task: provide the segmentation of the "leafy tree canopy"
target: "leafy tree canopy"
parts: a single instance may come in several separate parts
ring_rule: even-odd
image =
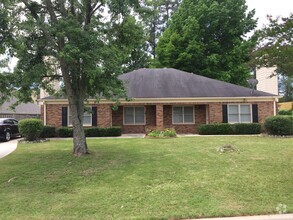
[[[252,54],[253,59],[250,65],[258,68],[263,66],[268,67],[277,66],[276,72],[289,77],[293,77],[293,13],[289,17],[281,18],[273,18],[272,16],[268,16],[269,24],[262,29],[256,32],[255,35],[258,39],[258,43],[255,49]]]
[[[249,69],[243,64],[249,60],[249,53],[254,45],[254,40],[245,40],[245,35],[256,27],[256,22],[253,18],[255,11],[248,11],[244,0],[183,0],[178,9],[172,16],[169,26],[165,31],[159,41],[157,47],[158,60],[161,67],[171,67],[216,79],[238,84],[242,85],[246,84],[247,77],[249,76]]]
[[[68,97],[74,133],[74,147],[73,154],[78,155],[87,154],[88,150],[83,128],[84,101],[90,97],[100,98],[100,94],[107,98],[115,100],[126,95],[122,83],[116,78],[122,71],[124,67],[130,68],[134,63],[134,53],[137,60],[141,59],[145,56],[142,50],[145,37],[141,25],[133,18],[138,16],[141,10],[140,1],[136,0],[44,0],[3,0],[1,6],[1,14],[5,19],[3,24],[1,19],[1,30],[8,29],[11,35],[9,45],[6,46],[12,56],[18,57],[19,61],[13,73],[9,75],[10,89],[0,89],[3,95],[10,93],[13,88],[13,94],[21,101],[30,101],[32,92],[37,91],[41,88],[54,92],[50,82],[58,80],[63,82],[65,95]],[[7,83],[8,76],[2,74],[1,78]]]

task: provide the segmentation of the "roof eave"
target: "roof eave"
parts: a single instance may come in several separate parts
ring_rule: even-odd
[[[144,103],[148,104],[157,103],[201,103],[224,102],[251,102],[272,101],[278,101],[278,98],[281,98],[281,96],[256,96],[252,97],[199,97],[193,98],[195,97],[179,98],[133,98],[131,101],[121,100],[120,101],[121,104],[128,103]],[[66,99],[44,99],[39,103],[42,104],[68,104],[68,100]],[[102,98],[99,102],[95,99],[88,99],[87,102],[89,104],[114,104],[114,102],[109,100],[103,99]]]

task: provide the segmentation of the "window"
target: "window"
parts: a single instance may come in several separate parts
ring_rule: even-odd
[[[194,110],[193,106],[174,106],[173,109],[172,120],[173,118],[173,124],[193,124],[194,122]]]
[[[86,126],[92,126],[92,117],[91,108],[89,107],[84,107],[86,108],[84,113],[83,116],[83,125]],[[72,118],[70,109],[68,106],[68,125],[71,126],[72,126]]]
[[[238,104],[236,105],[228,105],[228,122],[231,123],[250,123],[252,122],[251,113],[251,105],[247,104]]]
[[[124,124],[127,125],[141,125],[145,124],[145,120],[144,107],[124,107]]]

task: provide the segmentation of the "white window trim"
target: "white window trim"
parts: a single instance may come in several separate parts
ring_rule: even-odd
[[[146,125],[146,113],[145,106],[123,106],[123,125],[127,125],[125,126],[131,125],[129,126],[138,125]],[[144,123],[135,123],[135,111],[133,111],[134,113],[133,118],[134,116],[134,123],[130,124],[131,123],[125,123],[125,108],[134,108],[132,109],[137,108],[143,108],[144,110]]]
[[[73,126],[72,123],[71,124],[69,119],[70,113],[70,108],[69,106],[68,106],[67,110],[68,108],[67,117],[68,127],[72,127]],[[83,123],[83,126],[92,126],[92,113],[90,113],[90,117],[91,115],[90,119],[90,123],[87,124]],[[84,106],[87,108],[91,108],[92,110],[92,106]]]
[[[172,124],[177,125],[190,125],[195,124],[195,110],[194,106],[190,106],[186,105],[183,106],[181,105],[177,106],[172,106]],[[183,108],[183,122],[181,123],[175,123],[174,120],[174,116],[173,118],[174,114],[174,107],[179,107]],[[193,122],[184,122],[184,108],[186,107],[192,107],[193,109]]]
[[[245,103],[240,104],[238,103],[232,104],[233,103],[227,105],[227,116],[228,122],[229,124],[244,123],[252,123],[253,121],[253,115],[252,108],[252,104],[243,104]],[[241,120],[241,111],[240,113],[241,108],[239,107],[242,105],[249,105],[250,109],[250,122],[243,122],[239,121]],[[229,115],[229,106],[233,105],[232,106],[234,105],[238,106],[238,118],[239,118],[238,122],[230,122],[229,117],[230,113]]]

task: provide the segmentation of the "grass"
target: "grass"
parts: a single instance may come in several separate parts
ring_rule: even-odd
[[[0,219],[167,219],[265,214],[276,213],[276,208],[280,203],[287,205],[287,212],[293,212],[293,153],[292,138],[248,137],[237,137],[198,137],[167,139],[91,139],[87,141],[92,154],[88,156],[76,158],[71,155],[72,142],[64,140],[47,142],[38,144],[20,144],[14,153],[0,160]],[[216,148],[228,144],[233,146],[240,151],[220,154]]]

